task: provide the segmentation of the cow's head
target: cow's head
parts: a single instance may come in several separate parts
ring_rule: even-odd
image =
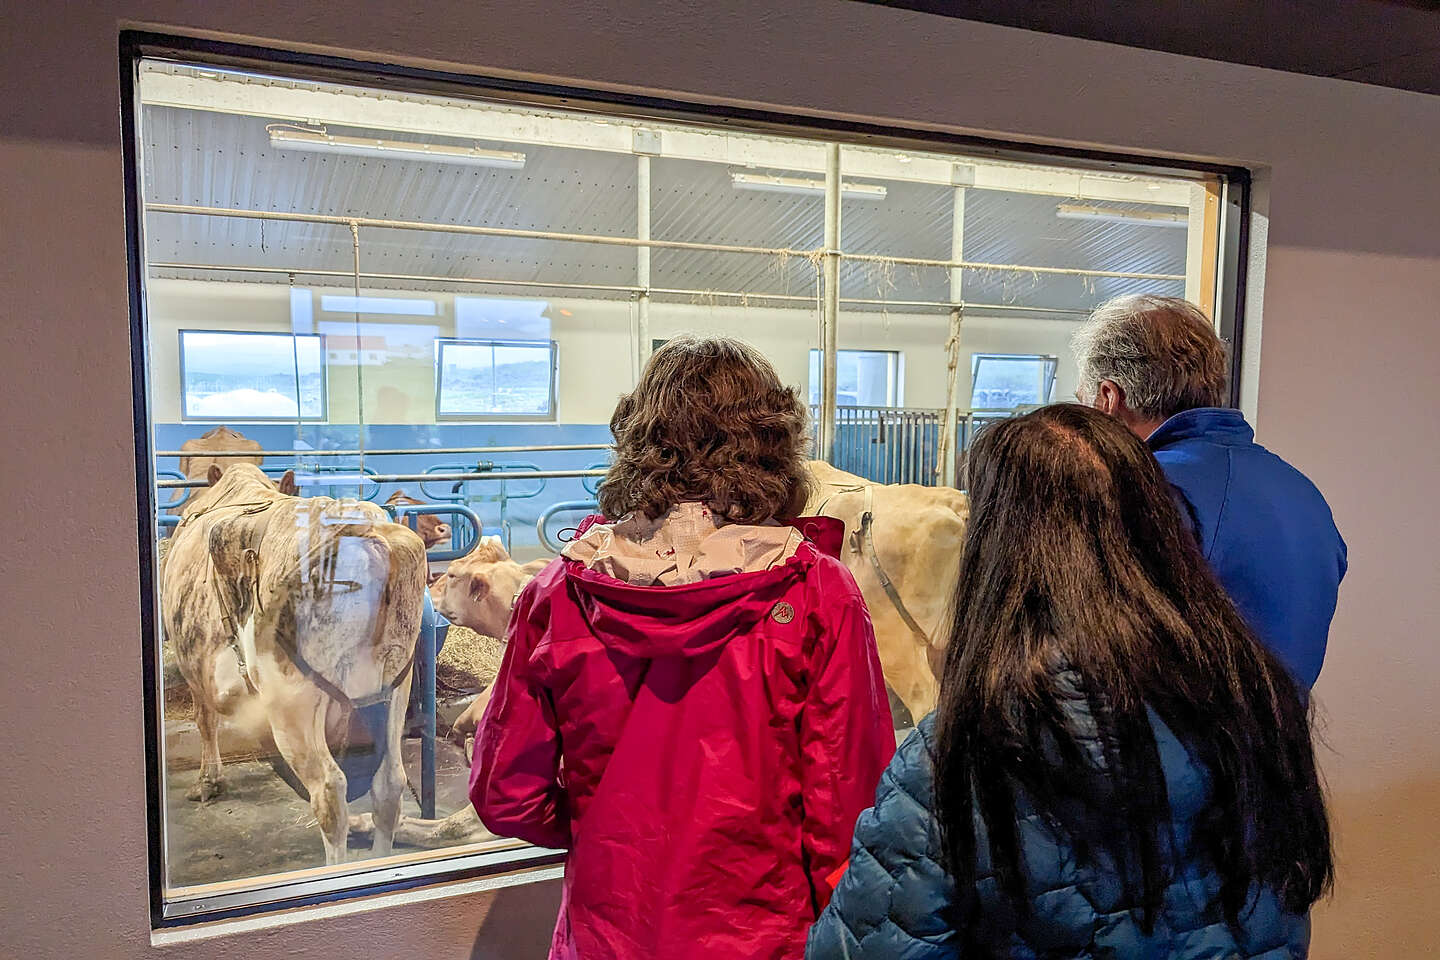
[[[219,463],[211,463],[205,475],[208,486],[200,489],[188,499],[181,509],[181,515],[185,516],[225,504],[245,502],[249,499],[264,499],[276,492],[288,496],[297,496],[299,491],[293,470],[287,470],[277,481],[273,480],[258,467],[250,463],[240,462],[222,467]]]
[[[451,526],[435,515],[422,514],[416,517],[415,529],[428,548],[448,544],[451,539]],[[387,505],[423,505],[423,501],[417,500],[409,496],[402,490],[398,490],[386,501]]]
[[[547,565],[543,560],[522,565],[515,562],[504,549],[498,537],[483,537],[471,553],[453,562],[445,573],[430,588],[436,609],[451,622],[467,627],[484,636],[504,638],[515,599],[522,587]]]

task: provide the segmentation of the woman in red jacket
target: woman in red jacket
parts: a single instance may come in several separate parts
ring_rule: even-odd
[[[733,339],[671,339],[653,354],[634,392],[621,400],[611,421],[616,456],[599,494],[606,517],[587,520],[559,558],[521,591],[493,698],[477,733],[470,798],[490,831],[567,852],[562,904],[549,956],[585,960],[801,958],[807,929],[829,898],[827,878],[845,861],[857,815],[867,807],[895,745],[888,703],[869,615],[851,575],[834,556],[844,529],[825,517],[783,522],[801,510],[807,495],[805,408],[758,351]]]

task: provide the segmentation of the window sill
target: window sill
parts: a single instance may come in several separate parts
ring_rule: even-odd
[[[359,895],[346,900],[238,918],[151,930],[151,946],[164,947],[200,942],[220,937],[266,932],[301,924],[369,913],[560,879],[564,870],[563,865],[542,865],[489,876],[448,882],[387,894]]]

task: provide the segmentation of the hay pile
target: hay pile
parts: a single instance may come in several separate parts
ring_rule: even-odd
[[[437,659],[437,686],[453,693],[474,693],[490,685],[497,674],[505,647],[504,640],[483,636],[468,628],[453,624],[448,631],[443,648]]]

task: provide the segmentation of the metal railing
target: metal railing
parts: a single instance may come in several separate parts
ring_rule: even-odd
[[[940,440],[945,420],[945,411],[941,409],[874,406],[837,406],[836,413],[833,467],[878,483],[938,485],[941,477]],[[977,431],[988,424],[1031,409],[1026,407],[1013,410],[979,409],[958,412],[955,425],[955,477],[961,477],[964,456]]]

